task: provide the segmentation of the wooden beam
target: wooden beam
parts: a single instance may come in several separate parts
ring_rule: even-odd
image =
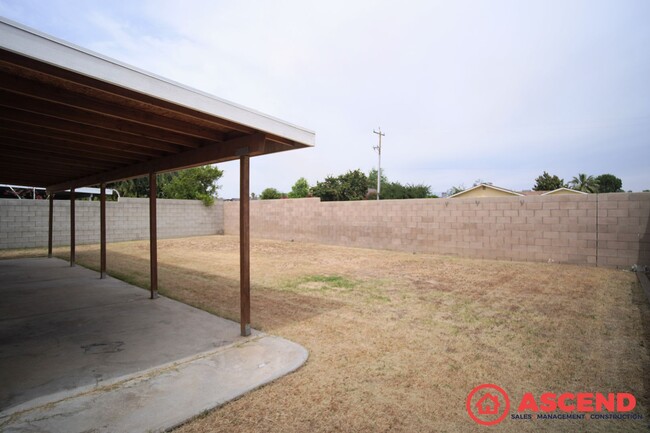
[[[48,152],[69,155],[73,153],[77,156],[92,160],[118,163],[116,165],[133,164],[141,161],[130,157],[126,157],[122,154],[110,152],[100,152],[93,148],[83,150],[77,149],[70,143],[64,140],[48,139],[41,141],[35,137],[26,140],[22,139],[14,139],[5,135],[3,130],[0,129],[0,148],[28,149],[31,151],[46,151]]]
[[[223,141],[225,137],[223,132],[152,112],[143,110],[139,107],[135,107],[123,100],[119,102],[107,100],[111,96],[95,92],[94,97],[84,93],[78,86],[72,85],[65,86],[59,81],[54,83],[24,78],[0,69],[0,82],[4,88],[12,92],[43,100],[52,101],[56,103],[128,121],[130,123],[135,123],[162,129],[184,135],[207,139],[211,141]]]
[[[149,206],[150,228],[150,299],[154,299],[158,297],[158,280],[157,241],[157,225],[156,202],[157,189],[156,176],[156,172],[149,172],[149,184],[150,188],[149,195]]]
[[[31,136],[46,137],[67,140],[73,143],[78,143],[78,147],[82,149],[88,146],[99,146],[105,149],[115,150],[140,155],[161,156],[168,152],[179,152],[183,147],[169,143],[131,134],[127,134],[116,131],[92,127],[94,126],[74,122],[43,115],[16,110],[15,114],[8,116],[0,113],[0,127],[6,130],[25,133]],[[7,108],[0,107],[1,112]],[[26,120],[20,120],[22,116]]]
[[[120,165],[100,160],[92,160],[76,154],[71,157],[70,152],[66,155],[40,149],[35,152],[25,152],[24,148],[20,149],[16,149],[16,147],[3,143],[0,147],[2,150],[2,156],[8,160],[21,161],[28,165],[32,164],[36,158],[41,165],[64,167],[70,167],[66,170],[84,169],[91,172],[104,171],[116,168]]]
[[[52,258],[53,244],[53,211],[54,195],[53,193],[49,195],[49,208],[48,231],[48,258]]]
[[[275,153],[278,152],[296,149],[300,149],[302,147],[296,147],[295,144],[290,144],[276,141],[272,141],[268,139],[265,148],[265,154]]]
[[[70,191],[70,266],[74,268],[76,259],[75,254],[75,190],[73,187]]]
[[[63,81],[86,92],[101,92],[122,97],[132,101],[145,111],[160,110],[167,115],[181,116],[187,121],[198,120],[212,127],[217,127],[227,130],[234,130],[249,134],[254,132],[253,128],[248,127],[242,124],[224,119],[164,100],[139,92],[100,80],[30,58],[0,48],[0,60],[3,68],[12,69],[23,69],[17,73],[22,75],[38,73],[47,76],[48,80]]]
[[[152,139],[184,147],[197,148],[212,141],[210,140],[198,138],[167,130],[131,122],[123,119],[108,116],[67,105],[63,105],[50,101],[19,94],[0,89],[0,105],[21,110],[45,115],[90,126]]]
[[[26,174],[8,173],[3,173],[2,178],[2,182],[6,184],[16,185],[20,185],[32,187],[42,187],[42,185],[50,184],[56,181],[57,177],[47,176],[30,176]],[[2,168],[0,168],[0,172],[3,172]]]
[[[249,181],[250,159],[248,155],[240,157],[240,308],[241,312],[240,316],[241,336],[249,336],[251,332],[250,325],[250,250],[249,195]]]
[[[136,164],[114,170],[47,186],[48,193],[65,190],[75,187],[87,186],[143,176],[153,172],[157,173],[177,170],[224,161],[236,159],[243,155],[253,156],[263,154],[265,147],[265,135],[261,133],[233,139],[222,143],[215,143],[199,148],[164,157],[154,160]]]
[[[27,183],[15,182],[12,184],[34,186],[41,187],[45,185],[57,182],[59,179],[63,180],[69,176],[70,170],[64,171],[59,169],[48,171],[49,166],[36,163],[31,165],[25,164],[19,164],[19,161],[14,161],[9,159],[0,163],[0,174],[2,177],[2,183],[9,183],[7,179],[19,177],[26,177],[34,180]],[[79,175],[92,174],[92,171],[78,169]],[[44,179],[44,182],[37,182],[36,179]]]
[[[100,279],[106,279],[106,186],[104,182],[100,186]]]
[[[69,177],[70,170],[63,167],[52,167],[45,163],[42,163],[35,157],[31,164],[26,164],[18,165],[17,162],[9,159],[0,159],[0,172],[4,177],[7,173],[16,172],[23,174],[38,174],[50,176],[64,176],[68,175]],[[82,172],[87,172],[84,170],[78,170]]]

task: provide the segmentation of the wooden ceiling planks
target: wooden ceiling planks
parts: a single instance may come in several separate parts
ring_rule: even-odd
[[[164,171],[168,171],[212,163],[312,146],[313,133],[265,115],[183,86],[27,29],[16,24],[0,20],[0,171],[0,182],[47,187],[52,191],[92,185]]]

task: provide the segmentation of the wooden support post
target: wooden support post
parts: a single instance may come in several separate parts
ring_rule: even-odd
[[[53,242],[53,209],[54,197],[54,193],[50,193],[49,198],[49,210],[48,233],[48,258],[52,258]]]
[[[70,191],[70,266],[74,268],[76,259],[75,254],[75,194],[75,190],[73,187]]]
[[[103,182],[100,186],[100,279],[106,279],[106,186]]]
[[[241,332],[241,336],[249,336],[251,332],[250,325],[250,231],[249,208],[250,203],[249,198],[249,162],[250,156],[241,156],[240,163],[240,300],[241,314],[240,318]]]
[[[154,299],[158,297],[158,276],[157,272],[158,268],[157,257],[157,227],[156,204],[157,187],[156,178],[156,173],[152,172],[149,175],[149,184],[150,188],[149,199],[150,234],[150,299]]]

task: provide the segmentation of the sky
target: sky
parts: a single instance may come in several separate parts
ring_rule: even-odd
[[[338,175],[357,168],[367,172],[377,166],[377,128],[385,133],[382,143],[382,170],[390,181],[429,185],[435,194],[457,186],[471,187],[477,179],[513,190],[532,189],[536,178],[545,171],[569,181],[580,173],[595,175],[610,173],[622,178],[624,190],[641,191],[650,187],[650,0],[437,1],[295,0],[234,1],[123,0],[0,0],[0,15],[49,34],[145,70],[316,132],[316,147],[258,157],[251,160],[251,191],[257,194],[269,186],[287,193],[298,178],[305,177],[312,185],[330,175]],[[238,162],[219,163],[224,172],[219,193],[222,198],[238,197]]]

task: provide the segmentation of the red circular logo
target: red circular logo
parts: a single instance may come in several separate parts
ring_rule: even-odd
[[[510,401],[506,392],[499,386],[492,384],[483,384],[474,388],[468,395],[466,403],[466,408],[469,416],[478,424],[489,426],[497,424],[505,419],[510,409]]]

